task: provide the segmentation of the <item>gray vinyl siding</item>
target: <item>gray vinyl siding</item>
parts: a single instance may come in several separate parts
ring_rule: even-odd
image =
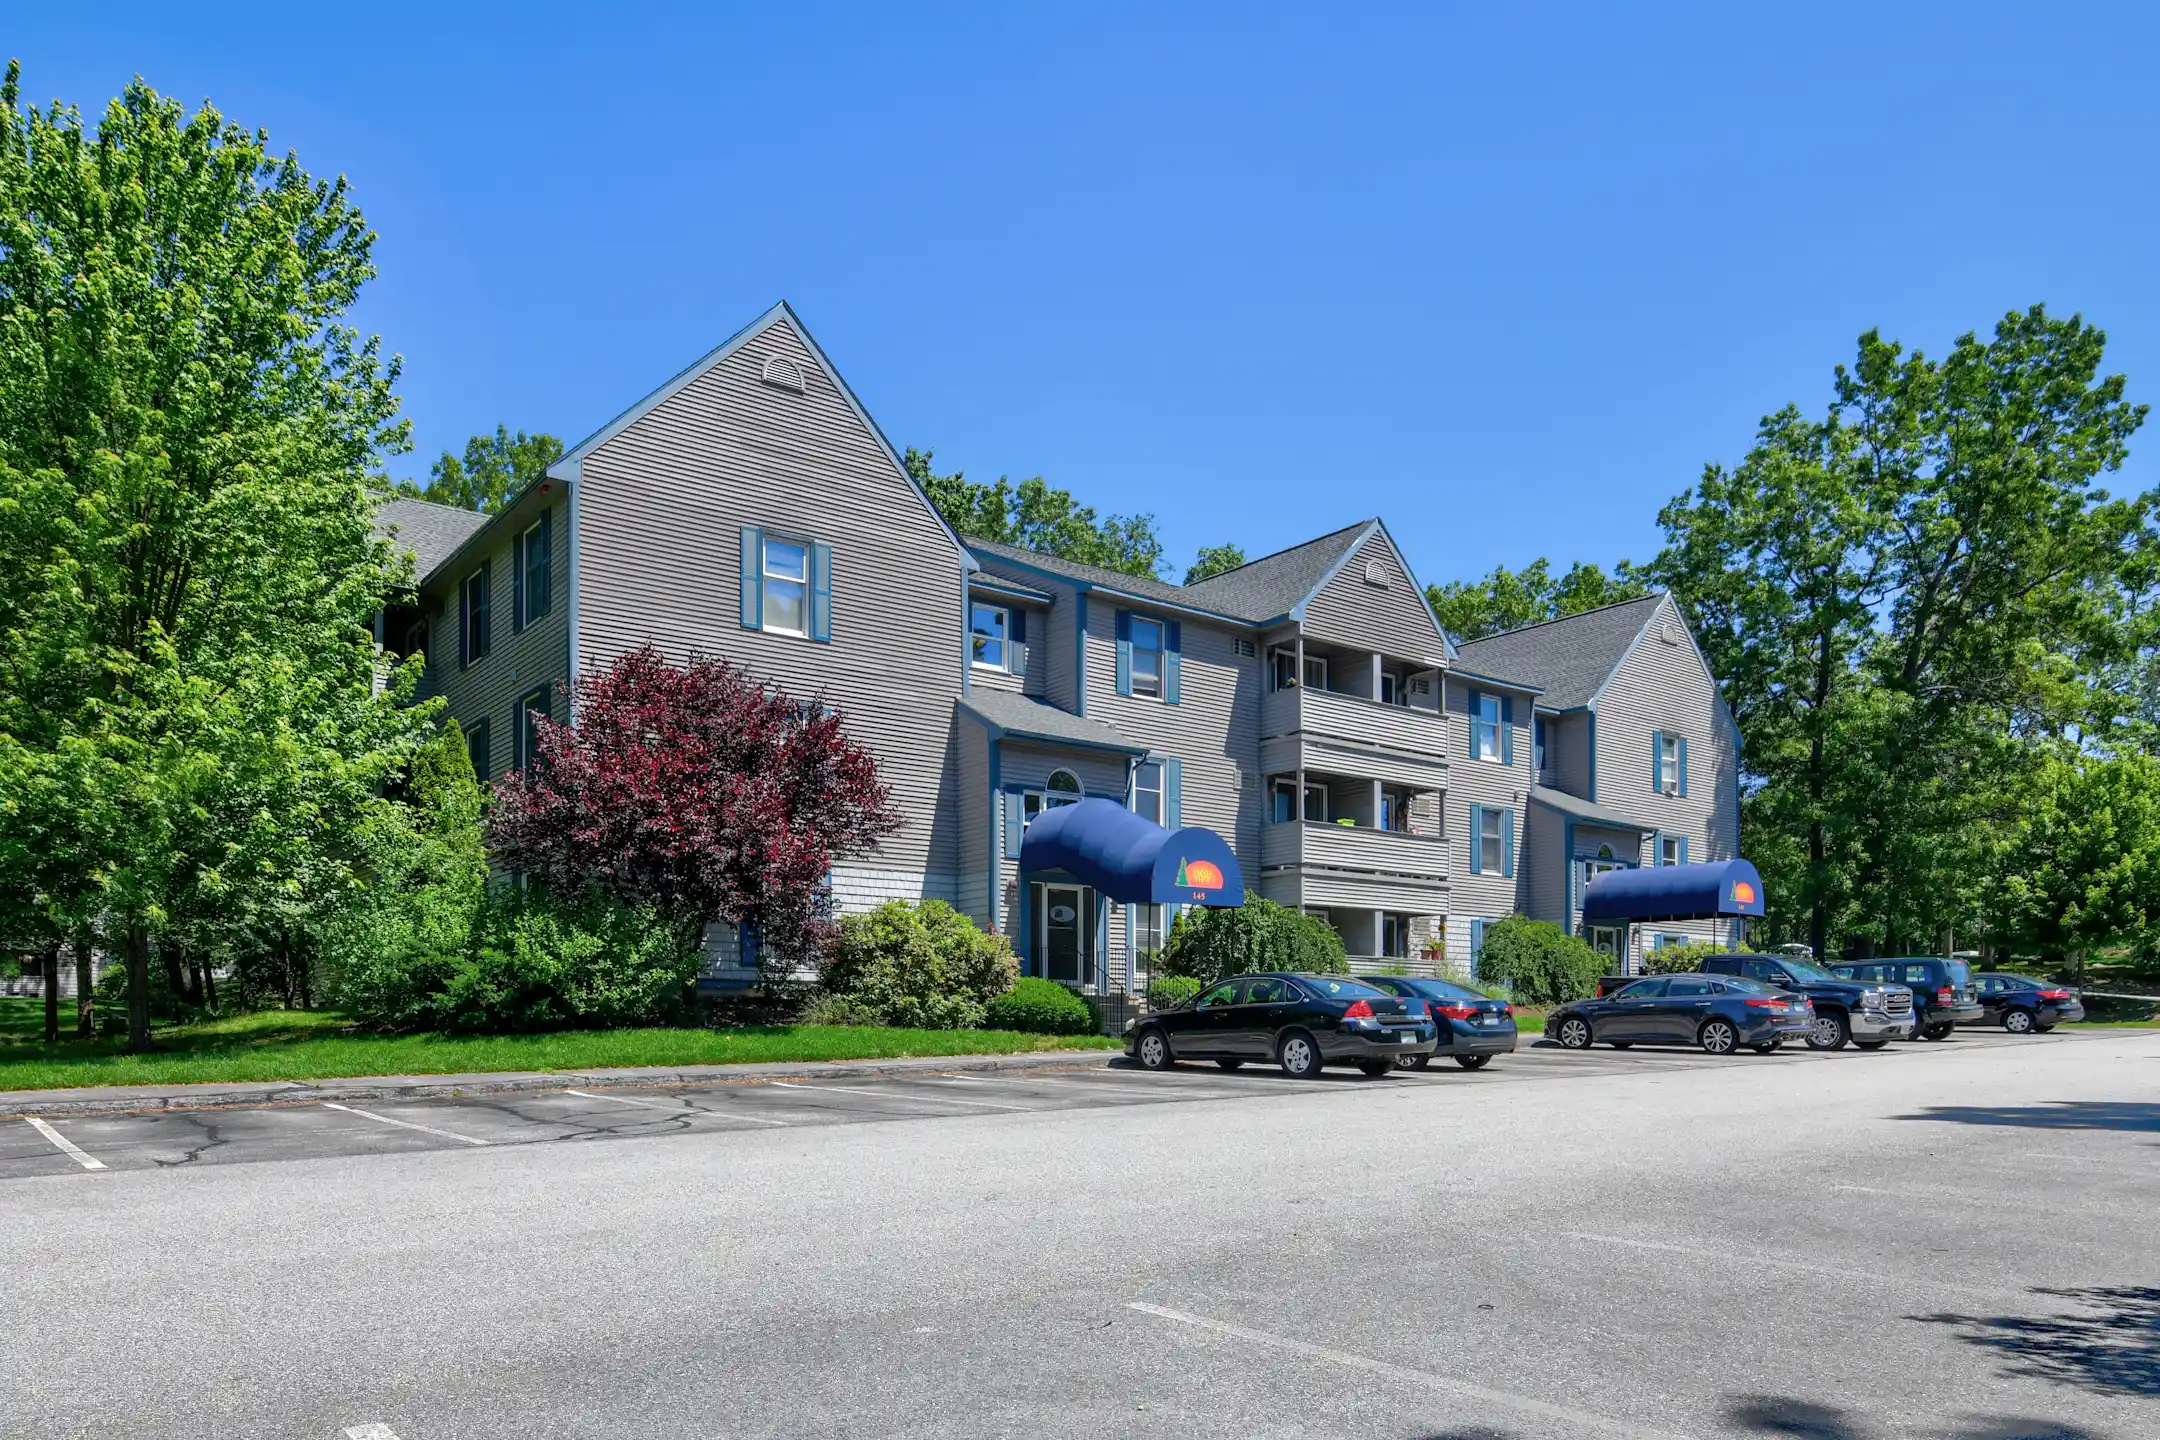
[[[1528,904],[1529,866],[1524,863],[1528,826],[1523,805],[1514,797],[1527,793],[1532,783],[1533,756],[1530,726],[1533,708],[1530,695],[1502,690],[1492,685],[1449,676],[1445,683],[1450,786],[1447,796],[1451,894],[1448,939],[1451,962],[1468,965],[1471,919],[1496,920],[1521,911]],[[1472,690],[1513,695],[1513,764],[1471,758],[1469,696]],[[1513,877],[1471,871],[1473,837],[1467,823],[1471,804],[1513,811],[1516,852]]]
[[[1246,632],[1164,612],[1097,593],[1086,596],[1088,716],[1111,724],[1132,742],[1181,761],[1182,823],[1213,829],[1230,841],[1249,875],[1256,872],[1262,802],[1258,783],[1260,660],[1235,655],[1233,640]],[[1180,704],[1116,693],[1116,615],[1120,609],[1162,620],[1177,620],[1181,627]]]
[[[954,719],[966,652],[960,555],[952,539],[786,320],[780,319],[584,456],[579,484],[579,661],[598,665],[650,641],[676,663],[696,652],[737,661],[759,677],[805,697],[819,692],[845,716],[850,734],[873,750],[904,824],[878,853],[835,868],[836,892],[849,909],[895,893],[951,895],[958,859]],[[739,530],[745,525],[831,545],[831,643],[744,629],[740,623]],[[760,383],[768,356],[793,361],[808,383],[804,394]]]
[[[957,722],[956,743],[957,749],[956,784],[948,799],[956,813],[958,871],[954,904],[985,928],[994,923],[990,910],[991,881],[990,870],[997,820],[996,800],[991,791],[990,748],[992,744],[987,727],[973,717],[961,716]]]
[[[559,502],[561,486],[531,497],[488,527],[429,584],[422,598],[428,614],[428,647],[421,695],[444,697],[451,715],[468,732],[483,717],[490,721],[489,774],[478,777],[485,783],[514,768],[519,699],[540,686],[550,687],[549,715],[556,720],[566,719],[566,700],[552,690],[566,677],[569,581],[566,507]],[[551,609],[520,632],[514,625],[516,538],[551,510]],[[464,580],[486,560],[490,562],[491,648],[486,656],[462,668],[459,663],[460,590]]]
[[[1597,802],[1668,833],[1689,836],[1689,860],[1701,862],[1731,858],[1736,852],[1736,752],[1720,699],[1688,632],[1669,599],[1653,613],[1645,630],[1596,700]],[[1657,732],[1688,739],[1688,796],[1662,795],[1652,782],[1653,743]],[[1669,644],[1658,637],[1659,626],[1668,614],[1679,624],[1679,644]]]
[[[973,666],[971,658],[970,682],[973,686],[1024,694],[1039,698],[1043,696],[1047,671],[1049,647],[1045,639],[1049,612],[1044,608],[996,597],[983,597],[987,602],[1003,605],[1013,612],[1024,614],[1026,661],[1024,672],[1017,674],[1004,670]]]
[[[1525,812],[1526,838],[1522,847],[1521,863],[1529,873],[1523,889],[1525,903],[1524,913],[1537,920],[1567,925],[1567,817],[1542,804],[1529,804]]]
[[[1304,631],[1309,636],[1347,645],[1380,651],[1394,658],[1435,666],[1445,664],[1444,646],[1424,597],[1400,563],[1385,535],[1376,532],[1365,540],[1305,605]],[[1366,580],[1367,560],[1379,561],[1388,583],[1383,588]]]
[[[1571,714],[1547,716],[1550,779],[1544,781],[1554,788],[1591,800],[1590,745],[1591,717],[1586,711]]]

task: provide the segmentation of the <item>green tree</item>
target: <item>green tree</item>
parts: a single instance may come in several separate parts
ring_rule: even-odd
[[[431,467],[429,482],[418,494],[433,502],[494,514],[504,508],[512,498],[543,477],[548,466],[561,457],[565,447],[556,437],[542,433],[510,432],[500,424],[492,435],[475,435],[467,441],[462,457],[445,449]],[[411,493],[410,483],[400,487]]]
[[[372,269],[372,235],[341,181],[321,181],[206,105],[193,115],[136,81],[89,131],[72,106],[22,107],[13,64],[0,91],[0,621],[0,732],[9,750],[3,789],[64,807],[65,905],[101,921],[126,960],[132,1045],[148,1046],[148,964],[159,941],[185,942],[178,920],[243,875],[255,898],[306,883],[290,871],[304,834],[321,832],[323,786],[369,793],[394,771],[424,710],[407,710],[412,670],[386,677],[369,626],[398,567],[371,529],[381,455],[403,445],[391,362],[342,321]],[[18,803],[5,805],[0,863],[38,844]]]
[[[1195,562],[1186,572],[1182,584],[1190,586],[1212,577],[1243,567],[1248,561],[1241,547],[1231,542],[1216,546],[1204,546],[1199,549]]]
[[[1014,484],[1003,476],[993,484],[966,481],[961,471],[940,477],[932,468],[933,452],[909,448],[902,460],[907,471],[950,525],[964,535],[1026,547],[1046,554],[1136,575],[1156,577],[1164,561],[1164,548],[1149,514],[1098,516],[1094,508],[1080,505],[1069,491],[1051,488],[1040,476]]]
[[[1267,970],[1347,973],[1348,964],[1341,936],[1323,920],[1267,900],[1248,890],[1241,906],[1225,908],[1190,907],[1180,912],[1158,960],[1157,973],[1164,976],[1188,976],[1208,985],[1225,976]]]
[[[2110,757],[2064,750],[2048,757],[2033,779],[2019,820],[2003,852],[2005,866],[1988,899],[1993,936],[2014,952],[2038,956],[2059,964],[2073,957],[2081,968],[2088,950],[2129,942],[2148,948],[2160,926],[2160,761],[2137,750]]]
[[[1578,561],[1556,580],[1546,559],[1537,559],[1517,572],[1499,566],[1481,580],[1427,586],[1427,600],[1445,631],[1465,642],[1500,632],[1559,618],[1646,595],[1652,589],[1633,565],[1623,559],[1610,575],[1593,563]]]

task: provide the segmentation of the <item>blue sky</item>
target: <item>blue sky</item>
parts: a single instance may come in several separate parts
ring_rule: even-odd
[[[207,97],[321,173],[346,172],[377,231],[380,275],[357,320],[401,354],[417,452],[392,463],[403,474],[499,421],[576,440],[780,297],[791,300],[897,446],[923,445],[976,478],[1041,474],[1103,510],[1154,512],[1180,568],[1198,545],[1234,539],[1254,555],[1379,512],[1425,580],[1450,580],[1544,556],[1605,562],[1655,551],[1657,510],[1712,461],[1739,458],[1760,415],[1790,400],[1819,408],[1833,369],[1870,325],[1929,351],[2036,300],[2102,324],[2137,399],[2160,391],[2154,57],[2160,8],[2141,6],[1506,7],[831,6],[812,4],[464,8],[41,6],[13,16],[1,40],[25,64],[25,93],[100,107],[133,73],[190,102]],[[2116,488],[2151,486],[2153,431]]]

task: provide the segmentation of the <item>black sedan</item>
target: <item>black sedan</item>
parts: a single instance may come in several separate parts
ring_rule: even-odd
[[[1730,1054],[1744,1044],[1763,1054],[1773,1053],[1788,1038],[1803,1037],[1813,1030],[1812,1004],[1806,997],[1743,978],[1687,974],[1644,978],[1605,997],[1574,1001],[1556,1008],[1547,1019],[1544,1035],[1569,1049],[1586,1049],[1594,1043],[1607,1043],[1623,1050],[1635,1044],[1694,1044],[1713,1055]]]
[[[2020,975],[1997,972],[1979,972],[1973,977],[1983,1018],[1965,1023],[1999,1025],[2011,1034],[2044,1033],[2063,1021],[2081,1021],[2085,1014],[2077,991]]]
[[[1404,1062],[1409,1068],[1426,1069],[1436,1058],[1453,1058],[1460,1067],[1473,1070],[1486,1066],[1494,1055],[1511,1053],[1516,1047],[1519,1032],[1510,1005],[1445,980],[1407,977],[1365,976],[1365,983],[1408,1000],[1414,1007],[1421,1002],[1435,1023],[1436,1045],[1431,1053],[1417,1055]]]
[[[1233,1070],[1250,1061],[1275,1061],[1292,1078],[1314,1078],[1327,1064],[1355,1064],[1371,1077],[1387,1074],[1401,1060],[1432,1052],[1436,1039],[1432,1020],[1403,999],[1346,976],[1272,972],[1230,978],[1175,1007],[1142,1015],[1127,1032],[1125,1051],[1144,1069],[1161,1070],[1188,1059],[1206,1059]]]

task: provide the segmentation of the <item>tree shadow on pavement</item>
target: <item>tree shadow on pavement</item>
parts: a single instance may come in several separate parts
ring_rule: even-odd
[[[1749,1434],[1789,1437],[1793,1440],[1885,1440],[1890,1432],[1869,1416],[1821,1403],[1774,1396],[1737,1396],[1727,1402],[1723,1418],[1726,1424]],[[2101,1440],[2099,1433],[2054,1421],[2014,1417],[1966,1417],[1941,1429],[1916,1432],[1930,1440]]]
[[[1936,1106],[1895,1119],[1937,1121],[1986,1126],[2004,1126],[2069,1130],[2107,1130],[2137,1132],[2160,1132],[2160,1104],[2140,1102],[2065,1101],[2033,1106]]]
[[[2038,1288],[2034,1293],[2082,1306],[2083,1313],[1985,1317],[1943,1314],[1908,1317],[1928,1323],[1956,1326],[1963,1342],[1994,1351],[2006,1360],[2005,1374],[2044,1380],[2109,1395],[2160,1396],[2160,1287],[2093,1287],[2080,1289]]]

